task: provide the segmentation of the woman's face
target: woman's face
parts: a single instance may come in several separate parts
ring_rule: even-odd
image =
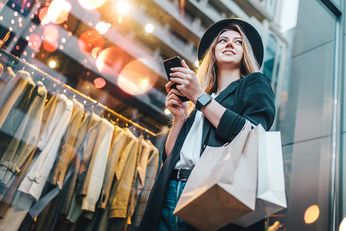
[[[231,66],[234,68],[240,68],[243,56],[242,38],[239,32],[231,30],[227,30],[221,34],[220,35],[217,40],[215,48],[215,53],[216,63],[218,67],[218,68],[222,68],[224,66]]]

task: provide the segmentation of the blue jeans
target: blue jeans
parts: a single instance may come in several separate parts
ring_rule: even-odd
[[[187,223],[177,216],[174,216],[173,213],[179,198],[185,186],[186,182],[182,181],[174,180],[169,180],[167,187],[164,201],[163,206],[161,212],[161,216],[160,220],[159,229],[161,231],[185,231],[187,227]]]

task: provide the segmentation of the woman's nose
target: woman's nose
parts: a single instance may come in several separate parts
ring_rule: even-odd
[[[229,46],[233,48],[234,46],[234,45],[233,41],[229,40],[226,45],[226,47],[230,47]]]

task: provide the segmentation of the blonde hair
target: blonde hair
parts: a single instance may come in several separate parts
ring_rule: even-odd
[[[231,30],[238,32],[241,36],[242,40],[243,53],[243,57],[240,69],[241,78],[251,73],[259,71],[259,65],[253,53],[253,51],[249,41],[240,26],[236,24],[230,24],[229,26],[219,32],[219,33],[213,41],[208,49],[205,54],[196,73],[196,76],[202,88],[206,93],[210,94],[217,90],[217,69],[215,55],[215,47],[217,43],[219,37],[222,33],[226,31]],[[195,106],[191,101],[188,106],[188,115],[192,112]]]

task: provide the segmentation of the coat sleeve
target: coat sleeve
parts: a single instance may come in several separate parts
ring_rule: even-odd
[[[275,114],[274,95],[271,87],[269,83],[269,79],[263,74],[258,72],[249,75],[246,80],[244,94],[242,101],[241,109],[239,114],[235,112],[230,109],[226,109],[220,120],[220,122],[216,130],[216,137],[221,140],[225,142],[230,142],[241,130],[247,119],[251,122],[256,125],[260,124],[265,128],[263,129],[269,130],[274,120]]]

